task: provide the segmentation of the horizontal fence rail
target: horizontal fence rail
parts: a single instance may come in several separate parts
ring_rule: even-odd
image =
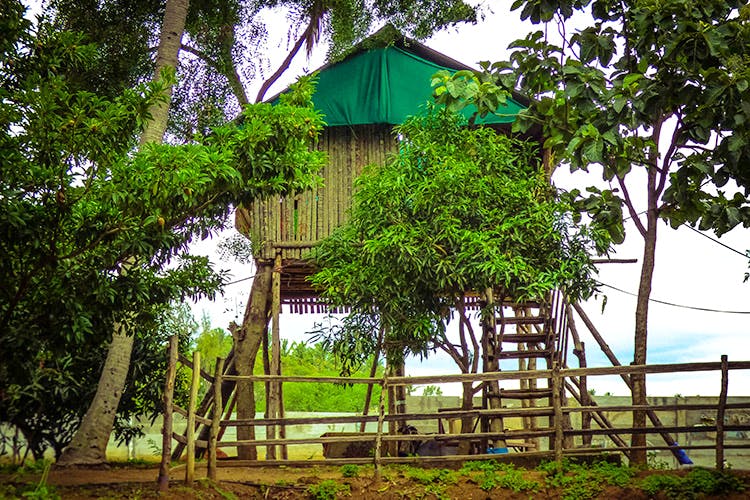
[[[285,464],[374,464],[377,472],[381,464],[398,462],[407,463],[420,462],[435,463],[500,457],[484,447],[488,441],[503,440],[513,452],[505,456],[545,457],[557,459],[589,453],[627,453],[634,450],[660,451],[703,450],[716,449],[716,467],[724,467],[724,449],[750,449],[750,443],[727,441],[725,434],[750,432],[750,423],[724,423],[727,411],[750,410],[750,403],[727,402],[727,388],[730,371],[750,369],[750,361],[728,361],[725,355],[720,362],[714,362],[575,368],[560,368],[556,365],[547,370],[525,371],[502,371],[486,373],[408,377],[383,377],[363,378],[254,375],[250,376],[222,375],[220,368],[213,376],[200,369],[200,359],[197,355],[192,361],[181,356],[180,360],[194,371],[190,408],[185,410],[171,404],[171,394],[165,394],[165,403],[169,399],[169,409],[165,411],[164,433],[169,432],[169,437],[186,442],[188,450],[207,448],[209,477],[215,478],[217,466],[243,466]],[[410,385],[430,385],[446,383],[465,383],[480,384],[488,382],[547,379],[551,388],[562,388],[560,394],[570,393],[569,380],[584,377],[643,374],[669,374],[717,371],[721,373],[720,396],[710,403],[677,403],[658,405],[568,405],[565,398],[551,398],[551,405],[505,408],[444,409],[434,412],[388,413],[383,398],[389,388]],[[292,383],[366,384],[381,387],[381,400],[374,414],[303,417],[260,418],[240,420],[224,418],[220,387],[223,381],[236,381]],[[323,446],[349,442],[365,443],[372,448],[372,456],[302,460],[217,460],[216,451],[220,448],[251,446],[273,447],[316,444]],[[602,426],[606,419],[593,418],[598,427],[582,429],[564,428],[562,416],[631,413],[636,411],[669,412],[705,411],[713,416],[714,421],[705,425],[653,425],[643,428],[628,426]],[[533,429],[504,429],[494,432],[487,431],[428,434],[398,434],[395,429],[408,422],[431,421],[443,422],[471,420],[477,422],[493,418],[530,417],[550,417],[550,426]],[[286,438],[284,433],[274,433],[265,439],[221,441],[218,437],[227,427],[284,428],[291,425],[332,424],[377,424],[376,432],[297,438]],[[433,439],[437,444],[469,442],[474,453],[448,456],[395,456],[394,446]],[[715,435],[715,444],[650,444],[645,447],[627,446],[619,436],[637,434],[662,435],[666,433]],[[210,417],[196,415],[195,398],[198,375],[211,383],[216,399]],[[606,436],[614,446],[581,448],[570,444],[587,436]],[[173,434],[171,419],[173,411],[185,415],[190,423],[185,437]],[[195,439],[195,421],[212,428],[208,441]],[[548,438],[550,450],[536,449],[529,441],[535,438]],[[188,470],[185,480],[192,480],[195,472]],[[169,450],[164,450],[162,468],[169,455]],[[195,466],[188,453],[187,468]],[[174,377],[174,369],[167,371]],[[170,390],[170,380],[165,387]]]

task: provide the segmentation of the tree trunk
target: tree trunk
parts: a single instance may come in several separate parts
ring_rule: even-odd
[[[61,466],[76,465],[91,465],[100,464],[106,461],[106,450],[127,376],[134,339],[132,335],[128,335],[123,324],[118,323],[115,329],[103,370],[100,377],[96,394],[79,427],[70,444],[64,451],[57,463]]]
[[[657,202],[656,183],[657,171],[651,167],[648,172],[648,206],[646,230],[644,236],[644,245],[643,258],[636,309],[633,365],[645,365],[647,361],[647,337],[649,304],[655,261],[655,255],[657,235]],[[646,374],[632,374],[631,378],[632,390],[632,405],[647,405]],[[635,464],[647,464],[647,453],[645,449],[631,451],[631,462]],[[646,412],[637,410],[633,415],[633,428],[646,428]],[[631,439],[631,447],[646,447],[646,434],[634,434]]]
[[[462,385],[462,403],[461,407],[462,411],[470,411],[474,409],[473,400],[474,390],[471,382],[464,382]],[[474,417],[469,416],[461,418],[461,434],[469,434],[474,432]],[[460,439],[458,447],[458,455],[467,455],[471,453],[472,444],[469,439]]]
[[[166,68],[178,68],[178,57],[189,4],[189,0],[167,0],[156,60],[154,80],[158,80],[161,76],[161,71]],[[167,127],[167,118],[172,91],[171,84],[165,91],[166,100],[150,107],[151,120],[147,123],[141,137],[141,144],[151,143],[161,143]]]
[[[263,338],[267,333],[269,301],[272,277],[272,266],[265,264],[257,264],[257,269],[241,328],[234,331],[235,368],[239,376],[249,376],[253,374],[256,357]],[[241,420],[255,418],[255,408],[254,385],[251,381],[238,381],[236,389],[237,393],[237,418]],[[257,451],[255,446],[240,446],[237,450],[239,459],[257,460]],[[237,427],[237,440],[253,440],[254,436],[254,427]]]
[[[99,464],[106,462],[106,449],[129,369],[134,339],[121,323],[117,323],[95,396],[71,442],[58,461],[58,465]],[[167,0],[157,56],[155,78],[159,78],[161,69],[168,66],[177,67],[179,49],[188,9],[188,0]],[[171,86],[167,95],[168,100],[155,108],[151,108],[151,118],[146,124],[141,139],[141,144],[148,142],[162,142],[167,122],[167,115],[171,93]],[[132,256],[123,263],[123,273],[134,262]]]

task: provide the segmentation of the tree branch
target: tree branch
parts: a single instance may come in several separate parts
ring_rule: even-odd
[[[291,50],[279,67],[262,85],[256,98],[256,103],[261,102],[269,88],[274,84],[289,67],[293,59],[298,52],[305,40],[305,32],[303,32],[295,43]]]
[[[624,199],[627,208],[632,220],[633,220],[640,234],[644,237],[646,236],[646,229],[639,218],[639,215],[632,202],[632,199],[625,183],[624,177],[618,175],[616,176],[619,185],[623,191]]]
[[[210,57],[206,52],[194,47],[182,43],[181,49],[198,57],[226,77],[231,88],[241,107],[242,106],[249,104],[249,99],[246,93],[239,76],[233,64],[230,63],[231,71],[229,71],[226,64]]]

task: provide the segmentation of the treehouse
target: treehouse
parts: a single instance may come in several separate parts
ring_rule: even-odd
[[[261,262],[271,262],[279,256],[282,265],[280,298],[283,304],[289,304],[293,313],[320,310],[316,295],[305,279],[312,272],[302,259],[308,250],[346,221],[347,212],[351,204],[354,182],[367,164],[383,164],[388,156],[398,151],[398,141],[393,132],[393,126],[402,123],[408,116],[416,114],[432,98],[431,77],[440,70],[454,71],[471,68],[420,43],[397,34],[393,28],[386,27],[354,48],[343,60],[324,66],[318,70],[318,84],[313,99],[315,106],[323,115],[327,126],[320,136],[319,147],[328,153],[330,163],[322,170],[323,186],[281,198],[266,199],[237,210],[236,228],[254,243],[254,256]],[[524,108],[523,99],[515,95],[498,114],[476,119],[478,123],[508,133],[517,113]],[[465,114],[470,117],[474,110],[466,109]]]
[[[432,98],[431,77],[439,70],[457,71],[471,68],[400,34],[391,28],[385,28],[353,49],[344,59],[320,68],[314,103],[327,122],[317,146],[328,154],[329,162],[322,170],[323,184],[315,189],[257,201],[236,211],[236,229],[252,241],[257,268],[243,324],[231,326],[235,344],[226,361],[222,382],[217,382],[197,410],[201,415],[211,414],[215,425],[201,424],[189,425],[171,457],[178,459],[191,432],[201,426],[198,441],[206,444],[210,433],[215,444],[222,410],[226,421],[237,409],[237,440],[224,446],[236,446],[239,459],[258,460],[256,447],[266,446],[266,459],[288,459],[282,390],[279,316],[284,305],[293,313],[323,312],[325,307],[307,280],[314,270],[305,258],[308,251],[346,221],[356,180],[367,164],[381,164],[398,152],[399,143],[392,130]],[[567,354],[572,352],[581,368],[586,366],[584,347],[575,328],[572,310],[577,312],[614,365],[619,363],[578,304],[567,304],[559,292],[535,302],[515,303],[512,298],[494,297],[490,289],[476,291],[467,307],[476,307],[478,301],[494,304],[497,314],[482,317],[481,345],[482,373],[474,373],[473,393],[462,401],[461,408],[441,408],[437,414],[409,414],[405,404],[405,386],[415,382],[403,374],[403,367],[389,366],[388,377],[374,383],[376,357],[362,416],[317,418],[322,422],[357,422],[361,436],[324,434],[317,442],[323,443],[328,459],[334,444],[360,443],[363,450],[374,449],[377,461],[382,453],[371,434],[365,435],[366,423],[377,421],[379,436],[386,421],[389,435],[400,429],[412,434],[408,419],[439,421],[435,449],[447,450],[459,439],[471,445],[469,452],[483,454],[496,450],[541,451],[544,438],[557,457],[573,444],[562,431],[571,427],[569,415],[562,414],[566,394],[575,398],[581,406],[594,408],[583,375],[560,378],[559,369],[567,367]],[[505,134],[527,101],[515,95],[496,113],[475,122]],[[581,416],[582,445],[591,445],[592,419],[619,449],[627,448],[603,412],[595,409]],[[517,388],[500,387],[499,378],[486,377],[491,373],[500,375],[501,362],[517,364]],[[373,384],[379,384],[388,395],[386,416],[382,399],[379,416],[368,415]],[[264,418],[256,418],[252,379],[265,382],[266,402]],[[392,445],[388,451],[393,459],[404,443],[415,444],[423,437],[398,435],[382,438]],[[253,367],[259,347],[263,345],[264,377],[254,376]],[[441,435],[444,421],[452,428],[457,419],[462,425],[458,436]],[[434,382],[455,381],[456,375],[435,378]],[[257,439],[255,428],[265,428],[265,439]],[[661,432],[669,447],[677,449],[673,439]],[[662,425],[650,412],[653,426]],[[473,357],[481,350],[475,341]],[[526,138],[541,142],[539,134]],[[546,155],[541,162],[549,172]]]

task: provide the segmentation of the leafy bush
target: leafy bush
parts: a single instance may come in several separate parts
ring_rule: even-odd
[[[308,487],[307,491],[311,498],[315,500],[334,500],[341,494],[350,495],[350,486],[345,484],[340,484],[333,480],[329,480],[325,480],[316,485],[312,485]]]
[[[562,489],[562,499],[576,500],[596,498],[602,492],[605,484],[620,487],[626,487],[635,473],[635,469],[603,461],[588,465],[578,464],[566,459],[561,462],[547,462],[540,465],[537,469],[547,474],[545,481],[548,486]]]
[[[704,496],[711,496],[724,495],[735,492],[741,492],[745,490],[745,485],[738,477],[730,473],[700,468],[696,468],[690,471],[685,477],[680,477],[663,474],[654,474],[643,479],[640,483],[640,488],[651,496],[661,492],[669,498],[680,499],[692,499]]]
[[[348,478],[355,478],[359,476],[359,466],[352,464],[346,464],[341,467],[341,472],[343,477]]]

